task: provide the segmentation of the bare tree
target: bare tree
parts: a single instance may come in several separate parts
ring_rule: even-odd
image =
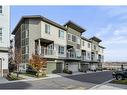
[[[20,49],[15,49],[15,63],[17,67],[17,79],[19,76],[19,67],[22,62],[22,50]]]

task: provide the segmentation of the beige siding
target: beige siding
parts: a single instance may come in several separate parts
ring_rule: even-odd
[[[29,22],[29,58],[31,58],[32,53],[35,53],[35,40],[41,37],[41,23],[39,22],[42,22],[38,19],[39,20],[35,19],[30,19]]]
[[[65,39],[67,39],[66,35],[66,31],[64,30],[63,29],[64,33],[64,38],[59,38],[59,30],[61,30],[61,29],[54,26],[50,24],[49,23],[50,27],[50,34],[45,33],[45,24],[49,24],[47,23],[46,23],[42,21],[41,22],[41,38],[42,38],[54,41],[54,48],[56,52],[56,56],[54,57],[66,57],[66,50],[67,40]],[[61,55],[58,54],[58,48],[59,44],[60,46],[64,46],[64,50],[65,54]]]

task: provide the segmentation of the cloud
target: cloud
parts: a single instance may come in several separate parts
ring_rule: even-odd
[[[127,7],[125,6],[114,6],[112,7],[100,7],[100,9],[106,13],[109,17],[114,17],[118,16],[125,15],[127,14]]]
[[[95,36],[100,37],[101,37],[106,34],[110,33],[110,32],[112,28],[112,24],[108,24],[107,27],[105,27],[98,29],[98,32],[96,32]]]

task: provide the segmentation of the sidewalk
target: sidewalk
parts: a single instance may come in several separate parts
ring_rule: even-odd
[[[109,80],[101,84],[95,86],[89,89],[90,90],[127,90],[127,85],[117,84],[113,83],[109,83],[113,80],[115,79],[110,79],[112,80]]]
[[[107,83],[107,84],[100,86],[97,87],[90,90],[127,90],[127,85],[115,84],[111,83]]]

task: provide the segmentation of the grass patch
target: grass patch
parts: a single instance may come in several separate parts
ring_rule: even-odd
[[[121,84],[127,85],[127,79],[123,80],[114,80],[109,83]]]
[[[21,80],[25,78],[20,77],[17,78],[17,76],[12,74],[10,75],[9,75],[5,78],[10,81]]]

